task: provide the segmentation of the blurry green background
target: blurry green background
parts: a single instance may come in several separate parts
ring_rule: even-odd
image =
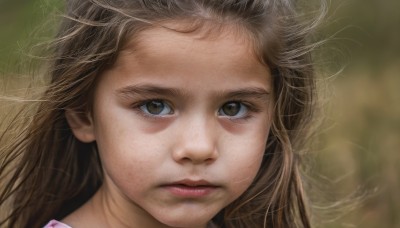
[[[332,201],[339,200],[344,201],[349,194],[364,195],[362,204],[357,205],[357,201],[351,201],[336,211],[332,210],[326,220],[336,217],[337,219],[322,225],[322,227],[400,227],[400,0],[331,0],[326,22],[317,36],[323,38],[336,34],[318,53],[323,58],[316,58],[317,64],[324,76],[319,83],[322,88],[324,105],[322,115],[325,120],[317,137],[318,143],[315,149],[316,155],[314,170],[327,180],[327,186],[331,186],[326,194]],[[27,0],[0,0],[0,76],[11,79],[20,72],[25,60],[26,47],[33,43],[46,39],[47,33],[33,33],[37,28],[49,19],[48,15],[59,1]],[[347,212],[354,203],[355,210]]]

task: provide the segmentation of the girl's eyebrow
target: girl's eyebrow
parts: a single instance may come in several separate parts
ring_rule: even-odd
[[[146,95],[150,96],[152,95],[173,96],[186,96],[188,95],[181,90],[173,88],[162,87],[160,86],[149,84],[139,84],[137,85],[131,85],[121,88],[116,91],[117,95],[124,97],[131,97],[137,95]]]
[[[132,97],[139,95],[146,96],[159,96],[184,97],[190,97],[189,92],[182,89],[173,88],[165,87],[160,86],[151,84],[140,84],[136,85],[131,85],[118,89],[116,92],[117,95],[127,98]],[[236,98],[247,98],[268,99],[270,92],[263,88],[257,87],[245,87],[243,88],[239,88],[235,90],[221,91],[216,92],[215,95],[216,97],[228,99],[227,98],[233,99]]]
[[[237,90],[230,91],[218,93],[220,94],[218,96],[226,98],[253,98],[264,99],[268,99],[270,92],[269,92],[263,88],[257,87],[244,87],[246,88],[241,88]]]

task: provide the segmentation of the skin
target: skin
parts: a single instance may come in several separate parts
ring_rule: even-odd
[[[260,167],[271,123],[272,105],[272,89],[270,72],[267,66],[260,63],[253,52],[251,43],[248,38],[233,33],[231,29],[226,29],[213,36],[204,36],[201,32],[181,33],[158,27],[142,31],[120,54],[114,66],[102,74],[94,94],[93,113],[85,119],[71,111],[67,111],[67,119],[76,137],[83,142],[97,141],[105,178],[104,183],[94,197],[79,209],[67,217],[62,221],[75,228],[84,227],[206,227],[209,222],[218,212],[240,196],[251,184]],[[201,180],[204,186],[183,186],[173,184],[182,180],[196,182]],[[154,100],[161,109],[154,109],[150,102]],[[163,111],[150,114],[149,110]]]

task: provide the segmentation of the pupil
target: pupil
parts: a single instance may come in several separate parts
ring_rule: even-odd
[[[234,116],[238,114],[240,110],[240,104],[237,102],[230,102],[232,103],[228,103],[223,106],[223,108],[222,108],[224,113],[229,116]]]
[[[160,114],[164,108],[164,104],[162,102],[158,101],[152,101],[146,104],[146,108],[148,109],[149,113],[154,114]]]

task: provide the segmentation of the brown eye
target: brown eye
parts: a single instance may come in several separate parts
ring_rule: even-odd
[[[147,114],[154,115],[166,115],[171,114],[173,113],[171,107],[163,101],[161,100],[153,100],[149,101],[140,106],[140,109]]]
[[[248,110],[248,108],[240,102],[227,102],[220,108],[219,113],[221,116],[225,116],[239,118],[243,117],[247,114]]]

